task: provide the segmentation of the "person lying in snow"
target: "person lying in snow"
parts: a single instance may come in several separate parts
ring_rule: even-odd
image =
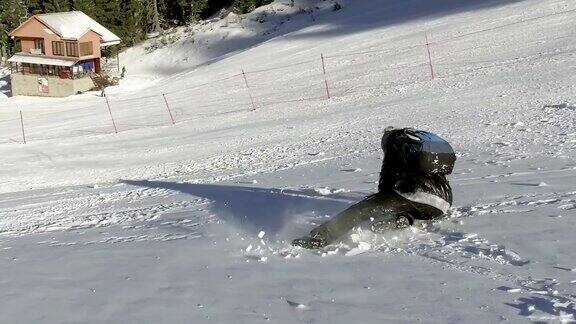
[[[446,176],[452,172],[457,157],[449,143],[435,134],[410,128],[398,129],[388,127],[383,136],[381,143],[384,154],[377,193],[367,197],[311,231],[310,235],[294,240],[291,245],[312,249],[322,248],[342,237],[355,227],[363,223],[370,222],[370,229],[378,234],[388,230],[405,228],[414,224],[414,220],[428,220],[440,217],[446,213],[452,204],[452,191]]]

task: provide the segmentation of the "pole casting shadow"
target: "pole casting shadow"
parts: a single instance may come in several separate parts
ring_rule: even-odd
[[[313,213],[317,216],[332,215],[346,208],[357,200],[340,194],[326,195],[321,195],[313,190],[286,190],[231,186],[153,181],[142,180],[138,181],[126,180],[122,183],[135,186],[154,188],[163,188],[202,198],[209,199],[212,203],[210,208],[218,217],[235,222],[248,230],[256,231],[263,230],[270,234],[277,234],[283,227],[286,222],[297,215]]]

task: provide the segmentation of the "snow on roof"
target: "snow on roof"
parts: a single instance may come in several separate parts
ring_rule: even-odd
[[[42,65],[61,66],[69,67],[74,65],[76,62],[76,60],[62,59],[58,58],[54,58],[43,56],[28,55],[20,53],[12,56],[7,62],[22,63],[26,63]]]
[[[66,12],[43,14],[36,15],[35,17],[56,31],[63,39],[78,39],[91,30],[101,35],[103,41],[102,46],[117,44],[120,42],[120,38],[116,35],[87,15],[80,11],[72,11],[70,12]]]

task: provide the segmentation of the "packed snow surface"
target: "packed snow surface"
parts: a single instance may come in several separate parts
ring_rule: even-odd
[[[62,99],[11,97],[5,71],[0,70],[0,290],[0,322],[70,322],[351,323],[412,323],[575,322],[576,312],[576,187],[576,41],[576,2],[555,0],[493,1],[464,0],[362,1],[291,1],[283,0],[261,8],[246,16],[224,15],[198,25],[174,30],[120,54],[120,66],[126,66],[127,76],[119,86],[108,89],[106,99],[94,92]],[[456,200],[446,219],[379,236],[359,227],[341,242],[315,252],[290,247],[288,242],[376,190],[381,157],[379,143],[382,130],[388,125],[417,127],[435,132],[451,142],[459,154],[455,171],[450,178]]]

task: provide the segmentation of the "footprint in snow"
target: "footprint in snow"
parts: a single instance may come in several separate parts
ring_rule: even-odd
[[[357,169],[343,169],[340,171],[345,172],[359,172],[363,170],[359,168],[355,168]]]
[[[302,310],[310,308],[307,305],[295,302],[290,300],[286,300],[286,301],[288,304],[290,306],[297,309],[302,309]]]
[[[536,183],[527,183],[513,182],[512,185],[523,186],[543,187],[549,186],[544,182]]]

